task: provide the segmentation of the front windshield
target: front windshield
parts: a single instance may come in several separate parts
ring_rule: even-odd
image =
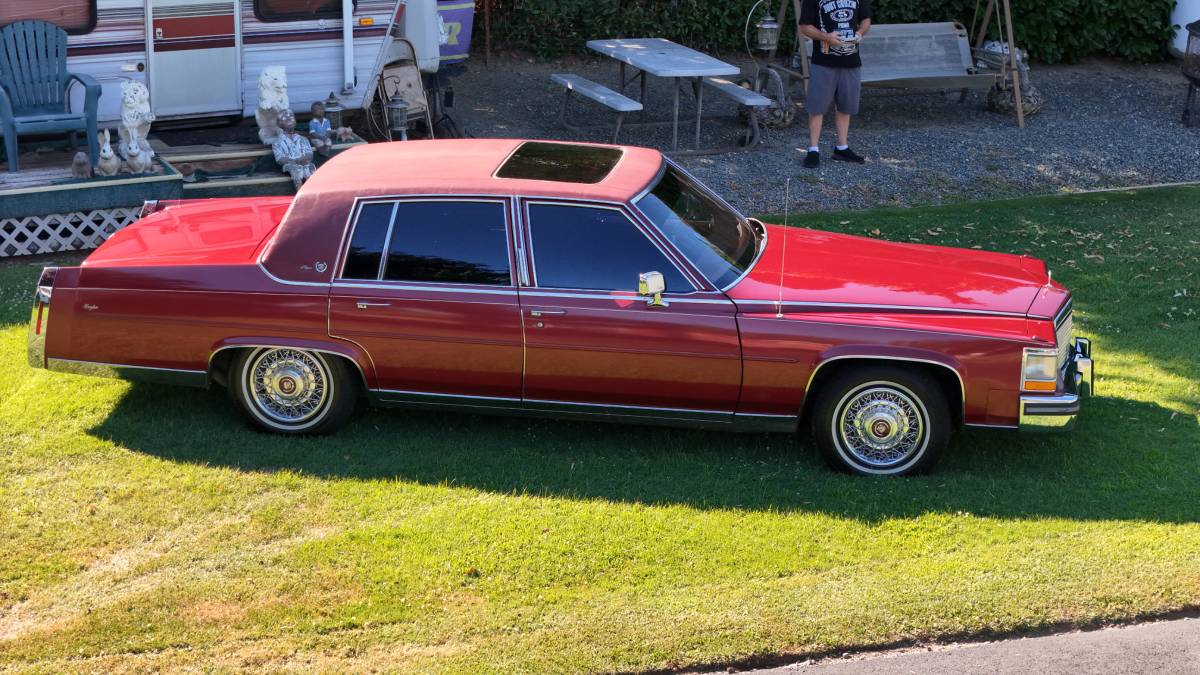
[[[750,224],[731,209],[692,182],[674,166],[668,165],[660,181],[636,205],[685,256],[695,265],[703,275],[719,289],[725,288],[746,271],[755,259],[761,235]]]

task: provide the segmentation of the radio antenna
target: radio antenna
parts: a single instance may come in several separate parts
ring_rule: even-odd
[[[783,316],[782,307],[783,309],[782,300],[787,248],[789,238],[788,234],[790,229],[788,225],[788,218],[790,199],[790,177],[785,180],[785,196],[783,225],[785,229],[783,234],[784,238],[780,267],[780,272],[776,318],[780,318]]]

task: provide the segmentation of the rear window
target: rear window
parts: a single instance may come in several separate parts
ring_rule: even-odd
[[[501,165],[495,176],[501,178],[525,179],[590,184],[598,183],[608,176],[622,156],[622,150],[617,148],[559,143],[525,142]]]

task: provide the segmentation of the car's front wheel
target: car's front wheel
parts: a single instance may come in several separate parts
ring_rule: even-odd
[[[945,395],[935,380],[920,370],[881,365],[854,368],[839,373],[821,387],[813,410],[812,422],[814,440],[824,459],[835,468],[865,475],[906,475],[927,471],[936,463],[950,439],[952,420]]]
[[[341,358],[326,356],[319,352],[290,348],[269,347],[241,350],[233,361],[229,381],[230,392],[253,423],[269,431],[288,434],[321,434],[333,432],[347,421],[353,412],[357,395],[348,367]]]

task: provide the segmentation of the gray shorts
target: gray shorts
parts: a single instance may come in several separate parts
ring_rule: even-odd
[[[861,68],[837,68],[811,64],[810,75],[806,97],[806,106],[810,115],[823,115],[829,108],[831,104],[836,102],[836,107],[839,112],[855,115],[859,112],[861,81]]]

